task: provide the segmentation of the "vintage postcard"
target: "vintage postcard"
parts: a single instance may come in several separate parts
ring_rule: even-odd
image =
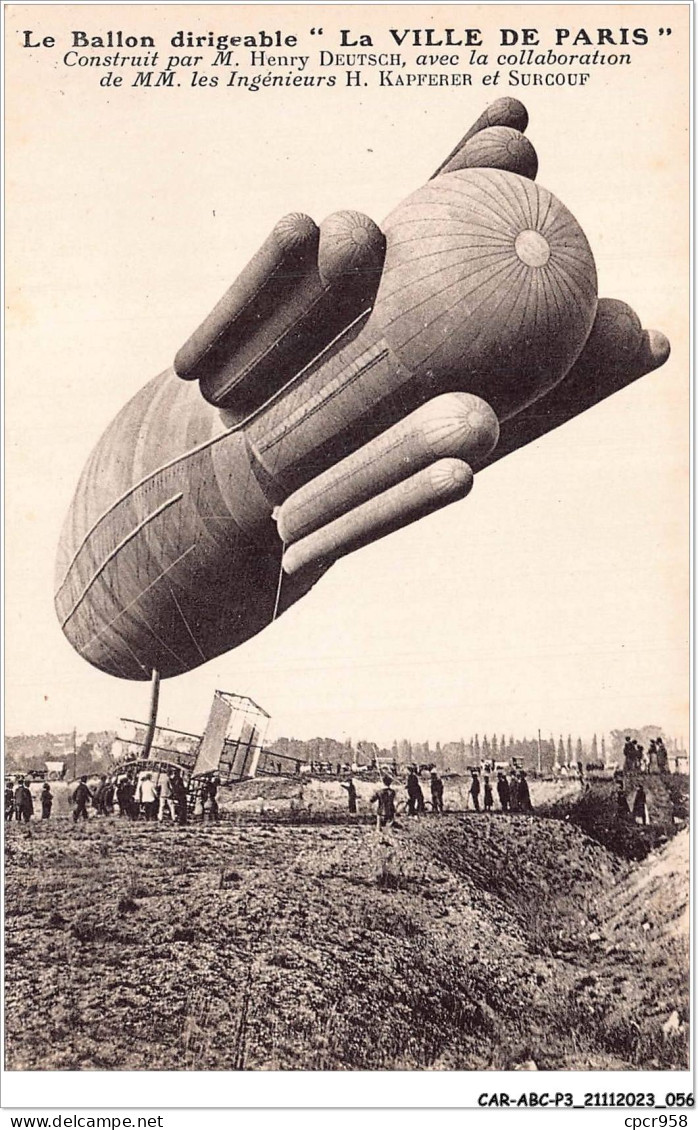
[[[5,6],[6,164],[5,1022],[4,1101],[15,1107],[75,1105],[75,1072],[88,1088],[81,1106],[186,1107],[188,1074],[207,1073],[205,1106],[263,1105],[271,1071],[280,1104],[357,1105],[356,1072],[367,1081],[359,1106],[390,1102],[417,1105],[508,1107],[658,1108],[682,1127],[690,1111],[689,752],[689,172],[690,4],[8,4]],[[438,1093],[425,1092],[423,1071],[439,1072]]]

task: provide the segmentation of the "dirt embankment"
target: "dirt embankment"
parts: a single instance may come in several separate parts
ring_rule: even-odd
[[[612,781],[589,781],[577,793],[548,798],[541,801],[537,807],[541,814],[572,822],[588,835],[621,857],[639,861],[668,842],[678,831],[687,826],[690,800],[689,779],[683,775],[625,775],[623,786],[628,803],[631,810],[640,785],[645,792],[648,823],[644,825],[633,819],[619,819],[617,805],[618,784]]]
[[[6,1042],[10,1069],[289,1069],[510,1068],[533,1059],[539,1069],[679,1067],[687,1066],[688,958],[686,927],[688,840],[685,832],[641,864],[630,864],[564,820],[468,813],[406,822],[387,834],[367,824],[275,824],[272,818],[182,829],[104,818],[76,828],[68,820],[7,828]]]

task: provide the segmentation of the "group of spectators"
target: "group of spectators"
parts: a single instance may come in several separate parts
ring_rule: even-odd
[[[95,787],[89,788],[87,775],[81,777],[71,795],[73,822],[86,821],[89,817],[89,809],[98,817],[117,815],[131,820],[162,821],[166,818],[181,825],[187,823],[189,816],[189,797],[187,787],[179,769],[174,768],[169,772],[153,773],[129,771],[111,779],[103,773]],[[5,785],[4,804],[4,819],[28,823],[34,815],[34,800],[26,779],[21,777],[15,782],[8,780]],[[202,820],[218,820],[220,815],[217,797],[220,781],[216,775],[202,780],[198,794]],[[45,782],[39,795],[42,819],[47,819],[52,815],[53,797],[49,783]]]
[[[497,772],[496,788],[500,809],[504,812],[529,813],[533,811],[525,770],[511,769],[508,778],[504,770]],[[472,769],[469,796],[475,810],[480,811],[480,798],[482,794],[482,807],[485,812],[491,812],[494,807],[494,796],[489,772],[483,774],[482,786],[478,769]]]
[[[28,783],[25,778],[19,777],[14,784],[10,779],[5,783],[4,802],[4,821],[28,822],[34,816],[34,806],[33,799]],[[53,803],[53,795],[47,781],[43,786],[40,795],[40,801],[42,813],[42,819],[49,819]]]
[[[159,772],[153,780],[153,773],[145,772],[137,775],[133,770],[112,780],[103,774],[94,790],[89,789],[87,776],[82,776],[72,795],[73,821],[88,820],[88,807],[92,808],[97,817],[116,815],[132,820],[144,819],[149,822],[156,819],[162,822],[167,815],[171,821],[186,824],[188,816],[188,798],[186,786],[179,770],[175,768],[171,773]]]
[[[523,770],[511,770],[508,778],[503,771],[498,772],[496,786],[500,809],[505,812],[529,813],[533,811],[526,775]],[[378,821],[380,828],[394,823],[396,816],[396,794],[391,776],[387,774],[382,777],[382,787],[371,797],[371,803],[377,804]],[[489,773],[485,773],[481,783],[479,770],[471,771],[471,779],[468,797],[476,811],[492,812],[494,805],[494,796]],[[418,817],[426,811],[426,804],[419,773],[416,766],[410,766],[406,783],[407,801],[406,816]],[[432,813],[443,813],[444,782],[435,769],[431,769],[429,781]],[[356,789],[352,781],[342,786],[349,791],[349,813],[356,813]],[[480,797],[483,803],[481,810]]]
[[[665,773],[669,772],[668,755],[663,738],[651,739],[647,750],[635,739],[626,736],[623,751],[625,770],[629,772]]]

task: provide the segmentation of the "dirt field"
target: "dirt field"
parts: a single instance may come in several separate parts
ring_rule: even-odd
[[[65,819],[6,826],[6,1044],[9,1069],[410,1069],[507,1069],[534,1062],[539,1069],[685,1068],[688,1064],[688,832],[687,828],[639,862],[629,862],[573,825],[575,797],[556,818],[461,813],[402,822],[390,834],[333,812],[295,812],[281,782],[268,782],[264,813],[254,799],[217,825],[180,828],[106,818],[77,827]]]

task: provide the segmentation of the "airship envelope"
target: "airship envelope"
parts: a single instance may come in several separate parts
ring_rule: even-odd
[[[666,361],[670,347],[661,333],[643,330],[635,312],[617,299],[598,299],[596,266],[587,238],[569,209],[538,183],[536,150],[523,135],[529,121],[522,103],[502,98],[486,110],[428,183],[399,204],[380,227],[358,211],[337,212],[318,225],[300,212],[283,217],[211,313],[177,351],[172,367],[152,380],[122,409],[97,444],[83,471],[61,535],[56,566],[56,610],[65,635],[82,657],[106,673],[133,680],[179,675],[248,640],[311,589],[334,560],[469,494],[474,474],[589,408]]]

